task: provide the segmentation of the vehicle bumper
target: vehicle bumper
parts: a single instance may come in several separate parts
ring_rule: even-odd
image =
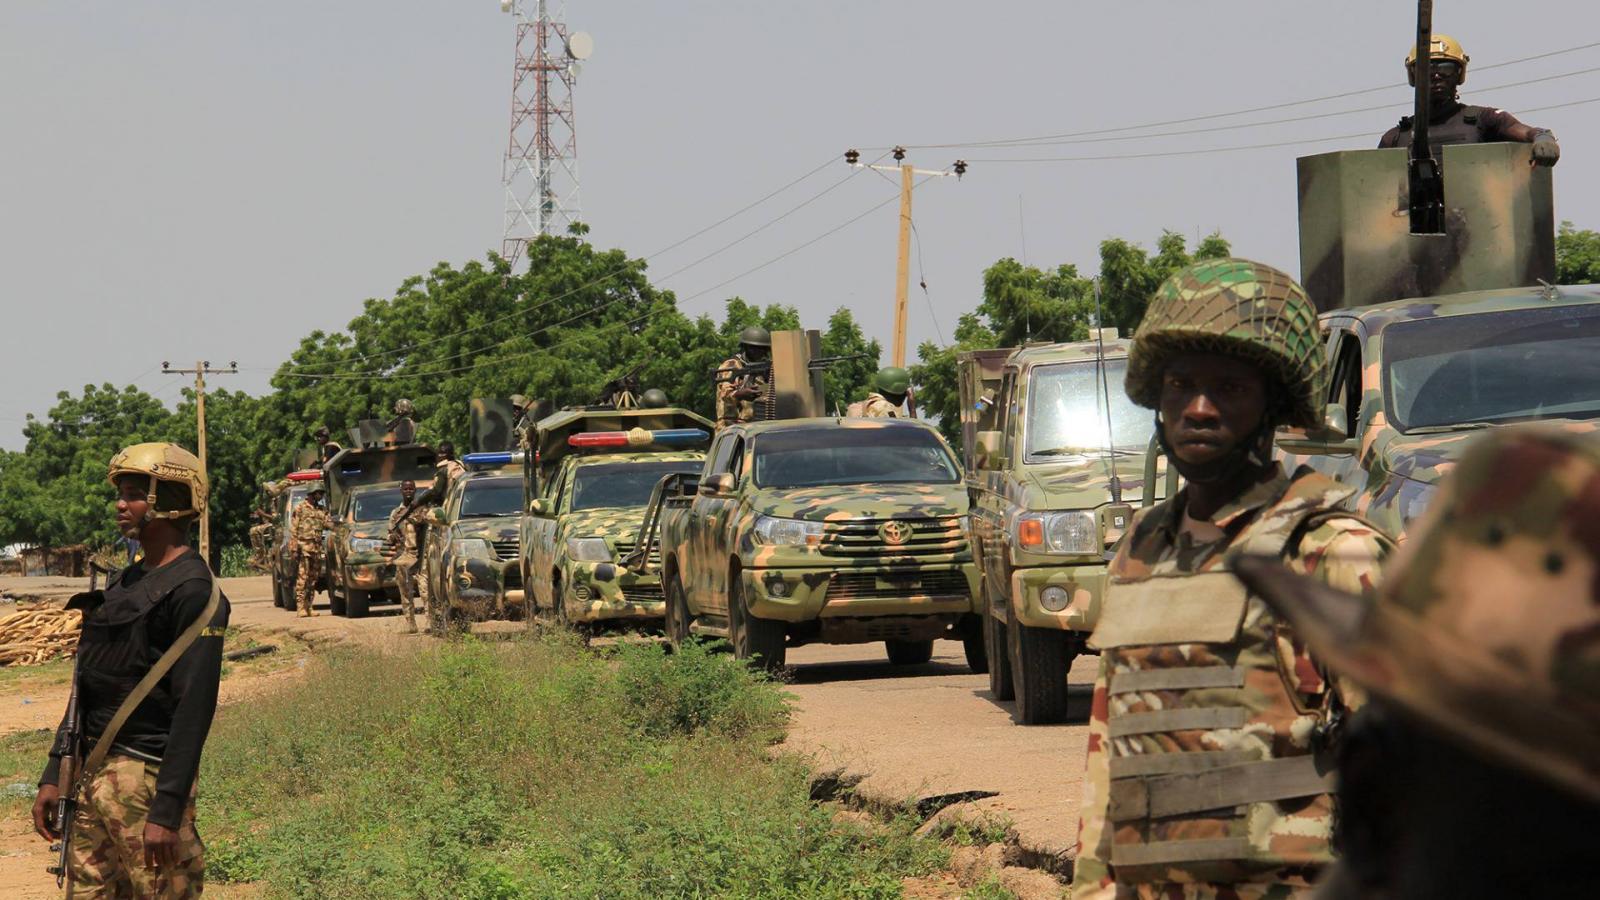
[[[572,563],[562,600],[570,623],[601,622],[658,624],[664,620],[666,607],[659,574],[640,575],[613,563]]]
[[[755,617],[792,622],[837,618],[928,616],[958,616],[977,611],[978,575],[975,566],[969,565],[924,566],[892,569],[841,569],[837,566],[819,567],[742,568],[740,575],[747,605]]]
[[[525,601],[522,589],[520,566],[516,560],[490,560],[473,558],[456,561],[449,582],[449,601],[451,608],[477,616],[482,616],[522,607]]]
[[[370,591],[377,591],[395,587],[397,583],[394,566],[384,561],[349,561],[345,567],[345,583],[347,588]]]
[[[1091,631],[1098,619],[1107,579],[1107,567],[1103,564],[1074,565],[1019,568],[1012,571],[1010,594],[1013,612],[1017,621],[1031,627],[1082,632]],[[1046,609],[1041,600],[1042,593],[1048,587],[1058,587],[1066,591],[1070,599],[1065,609],[1055,613]]]

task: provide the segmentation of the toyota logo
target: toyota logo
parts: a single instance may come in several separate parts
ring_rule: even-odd
[[[880,526],[878,530],[880,535],[888,545],[903,545],[911,537],[913,529],[910,524],[898,521],[889,521]]]

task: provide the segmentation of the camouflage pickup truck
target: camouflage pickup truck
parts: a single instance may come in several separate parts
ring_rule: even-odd
[[[699,471],[705,457],[701,448],[710,440],[713,423],[685,409],[653,408],[564,410],[540,420],[526,434],[532,446],[525,451],[523,485],[528,514],[521,520],[521,575],[532,609],[565,624],[586,628],[659,628],[666,609],[658,575],[624,569],[616,561],[631,552],[653,488],[666,474]]]
[[[966,352],[957,357],[967,482],[971,503],[971,532],[980,572],[984,638],[991,695],[997,700],[1016,700],[1016,721],[1027,725],[1062,722],[1067,716],[1067,673],[1096,622],[1106,580],[1106,552],[1121,536],[1143,496],[1146,451],[1153,429],[1151,414],[1133,404],[1122,387],[1129,345],[1112,335],[1101,340]]]
[[[328,487],[328,507],[332,524],[326,559],[327,584],[332,614],[357,618],[365,616],[373,603],[397,602],[398,593],[393,564],[388,559],[388,517],[400,503],[400,482],[404,480],[423,481],[432,479],[436,454],[431,448],[419,445],[341,449],[323,468]]]
[[[429,511],[421,555],[427,562],[419,576],[429,578],[430,610],[438,621],[429,621],[435,631],[461,630],[473,621],[520,618],[526,611],[520,563],[520,524],[523,502],[520,453],[468,453],[463,459],[468,474],[455,480],[442,505]]]
[[[674,477],[658,487],[658,502],[639,537],[648,553],[658,519],[660,568],[667,590],[667,635],[675,645],[701,634],[729,638],[737,656],[776,670],[784,665],[787,648],[811,642],[858,643],[884,641],[893,664],[928,662],[936,639],[961,640],[973,670],[982,671],[984,658],[976,607],[977,575],[964,528],[967,502],[955,456],[933,427],[912,419],[822,419],[771,420],[722,428],[699,475]]]

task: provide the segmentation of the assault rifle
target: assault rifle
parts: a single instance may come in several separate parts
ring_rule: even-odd
[[[64,887],[70,876],[69,857],[78,806],[79,763],[82,743],[78,670],[75,662],[64,726],[58,738],[58,746],[60,762],[57,783],[59,792],[52,823],[58,835],[58,841],[50,847],[58,855],[56,864],[47,868],[48,873],[55,875],[58,887]]]

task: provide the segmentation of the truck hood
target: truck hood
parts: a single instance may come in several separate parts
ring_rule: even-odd
[[[518,539],[519,533],[519,520],[517,516],[498,516],[466,519],[458,520],[453,526],[453,533],[455,538],[479,538],[493,542]]]
[[[564,535],[570,537],[600,537],[631,544],[638,535],[645,513],[644,507],[625,507],[621,508],[602,508],[569,513],[565,519]]]
[[[1028,510],[1092,509],[1113,502],[1106,457],[1075,457],[1068,461],[1027,467],[1022,504]],[[1110,460],[1120,482],[1122,502],[1138,505],[1143,495],[1145,454],[1141,452],[1135,455],[1120,455]],[[1164,458],[1158,469],[1158,479],[1165,471]]]
[[[933,518],[966,515],[969,503],[964,483],[946,484],[879,484],[832,486],[779,490],[765,489],[752,499],[752,508],[760,515],[818,521],[858,519]]]

